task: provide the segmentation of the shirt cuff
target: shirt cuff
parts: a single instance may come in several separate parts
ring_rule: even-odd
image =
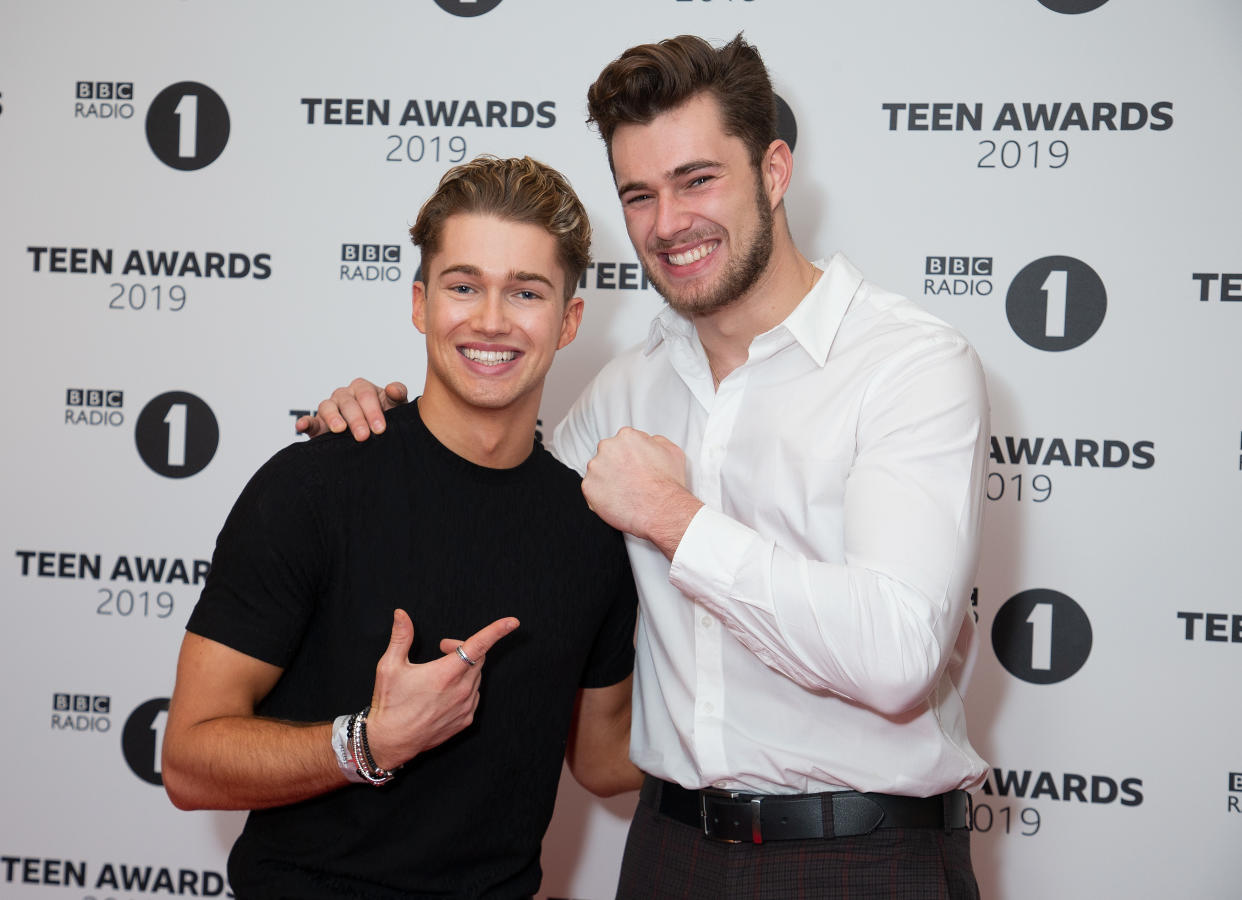
[[[704,506],[697,512],[684,533],[672,560],[669,575],[670,583],[689,596],[709,602],[725,603],[731,600],[738,600],[772,613],[771,605],[761,593],[755,596],[736,596],[737,579],[762,542],[754,531],[719,512]]]

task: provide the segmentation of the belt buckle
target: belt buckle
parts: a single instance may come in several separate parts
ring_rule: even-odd
[[[699,789],[700,811],[704,836],[708,839],[724,843],[736,844],[745,842],[741,839],[725,838],[713,834],[708,818],[708,805],[711,799],[716,798],[731,800],[737,800],[743,797],[744,792],[712,788]],[[751,841],[755,844],[763,844],[761,826],[761,807],[762,795],[750,795],[749,805],[751,812]]]

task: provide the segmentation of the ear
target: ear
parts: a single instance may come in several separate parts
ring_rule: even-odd
[[[580,297],[574,297],[567,301],[563,316],[561,334],[556,350],[562,349],[574,340],[580,325],[584,309],[584,300]]]
[[[421,333],[426,334],[426,288],[424,283],[420,281],[414,281],[412,287],[412,322]]]
[[[770,144],[761,163],[760,171],[770,202],[771,208],[774,209],[780,204],[792,178],[792,152],[785,140],[777,139]]]

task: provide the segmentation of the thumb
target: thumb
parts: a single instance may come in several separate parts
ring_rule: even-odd
[[[395,609],[389,645],[384,653],[384,657],[397,658],[403,662],[408,662],[408,655],[413,642],[414,632],[412,621],[406,612],[401,609]]]
[[[381,398],[384,408],[386,409],[406,403],[408,399],[408,391],[404,383],[398,381],[394,381],[385,386],[383,398]]]

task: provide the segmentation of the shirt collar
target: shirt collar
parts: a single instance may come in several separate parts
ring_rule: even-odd
[[[862,273],[838,251],[826,261],[817,259],[813,264],[824,272],[817,282],[783,322],[768,332],[755,338],[756,343],[770,335],[775,337],[779,331],[790,335],[820,367],[824,365],[845,313],[863,281]],[[666,305],[653,319],[643,350],[644,355],[650,355],[664,340],[672,344],[697,340],[692,322]]]

